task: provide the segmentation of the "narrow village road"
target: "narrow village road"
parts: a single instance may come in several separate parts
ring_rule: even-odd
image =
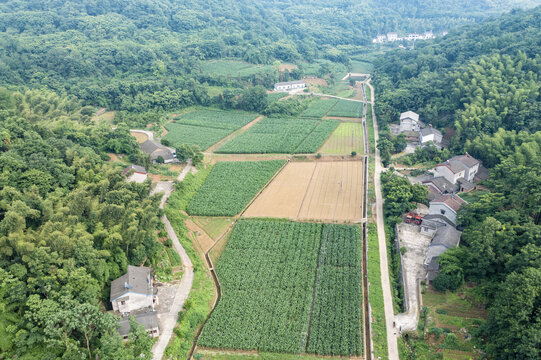
[[[184,273],[177,289],[173,303],[168,314],[161,314],[167,317],[161,321],[162,326],[158,340],[154,345],[152,349],[153,356],[153,360],[161,360],[171,337],[175,326],[178,320],[178,314],[182,309],[185,301],[188,297],[191,290],[194,276],[193,269],[193,265],[185,250],[180,243],[176,234],[165,214],[161,219],[165,226],[168,236],[172,241],[175,251],[179,254],[184,271]],[[173,182],[159,182],[157,188],[165,191],[159,207],[163,209],[168,198],[171,194],[173,190]],[[176,180],[182,181],[192,168],[190,161],[183,170]]]
[[[137,129],[130,129],[130,132],[139,133],[147,135],[150,140],[154,140],[154,135],[152,131],[143,130]]]
[[[376,146],[375,159],[375,169],[374,180],[376,200],[376,213],[378,240],[379,244],[381,278],[383,293],[386,324],[388,351],[389,360],[399,360],[396,330],[393,326],[394,318],[394,314],[388,266],[387,249],[383,217],[383,201],[380,183],[380,174],[382,171],[382,167],[379,150],[377,149],[378,133],[378,128],[374,109],[372,105],[372,115],[374,130],[374,134]],[[372,103],[373,103],[375,94],[372,86],[368,80],[366,84],[370,87]]]

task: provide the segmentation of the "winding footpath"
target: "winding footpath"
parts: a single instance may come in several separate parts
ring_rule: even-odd
[[[375,169],[374,180],[376,200],[376,214],[378,241],[379,245],[381,278],[383,293],[387,335],[388,354],[389,360],[399,360],[397,338],[396,334],[398,330],[393,327],[394,315],[388,265],[387,250],[383,217],[383,200],[380,183],[380,175],[383,168],[381,162],[379,149],[377,149],[377,142],[379,138],[378,133],[378,128],[374,108],[372,105],[372,115],[374,130],[374,135],[376,148],[375,155]],[[371,102],[373,105],[375,94],[372,85],[367,80],[366,84],[370,87],[371,93]]]
[[[165,213],[161,219],[165,226],[168,236],[172,241],[175,251],[179,254],[184,271],[184,273],[177,289],[173,303],[168,313],[160,315],[160,318],[165,315],[165,319],[161,322],[162,326],[158,340],[154,345],[152,349],[153,356],[153,360],[161,360],[164,354],[166,348],[169,342],[178,319],[178,314],[182,309],[185,301],[188,297],[192,286],[194,274],[193,271],[193,265],[185,250],[180,243],[176,234]],[[161,182],[157,184],[164,192],[159,208],[163,209],[168,198],[171,194],[173,190],[173,182]],[[177,180],[181,182],[192,168],[190,161],[178,177]]]

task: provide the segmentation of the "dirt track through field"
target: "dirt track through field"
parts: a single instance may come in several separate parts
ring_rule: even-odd
[[[361,221],[363,217],[362,210],[363,190],[362,161],[344,161],[340,162],[291,162],[283,170],[244,213],[243,217],[274,217],[301,220],[336,221],[342,222],[349,221]]]
[[[207,149],[205,153],[212,153],[215,151],[227,142],[238,135],[239,135],[247,130],[265,117],[261,116],[258,116],[258,117],[242,127],[238,129]]]

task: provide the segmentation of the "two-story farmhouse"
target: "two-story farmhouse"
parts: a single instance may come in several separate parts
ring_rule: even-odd
[[[416,132],[420,131],[419,115],[416,113],[412,111],[408,111],[403,113],[402,113],[400,117],[400,133],[409,131]]]
[[[161,157],[164,163],[168,163],[177,162],[176,155],[176,150],[173,148],[167,147],[158,142],[150,139],[140,144],[140,148],[144,153],[149,154],[153,163],[156,163],[159,158]]]
[[[147,172],[145,168],[141,166],[137,165],[130,165],[123,170],[122,175],[127,177],[126,181],[129,182],[143,183],[147,178]]]
[[[433,143],[437,147],[441,148],[441,144],[443,139],[442,133],[438,130],[432,127],[432,125],[427,126],[429,127],[422,128],[419,132],[419,143],[421,147],[426,146],[429,142]]]
[[[450,182],[456,184],[461,179],[471,183],[474,179],[479,170],[479,161],[467,154],[456,156],[436,166],[434,174],[435,177],[442,176]]]
[[[110,299],[112,304],[113,310],[124,314],[128,314],[134,311],[144,309],[154,309],[154,304],[157,300],[154,294],[154,290],[152,282],[152,272],[150,267],[140,267],[128,265],[127,273],[111,282]]]
[[[306,88],[306,82],[303,80],[297,80],[299,81],[280,82],[275,84],[274,86],[274,90],[277,91],[290,91],[295,90],[302,89]]]
[[[437,221],[444,217],[445,222],[451,223],[452,225],[456,226],[456,219],[458,211],[462,205],[466,204],[466,201],[465,201],[457,195],[449,194],[445,194],[436,198],[430,202],[429,209],[428,217]]]

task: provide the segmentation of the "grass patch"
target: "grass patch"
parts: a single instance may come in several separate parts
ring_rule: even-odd
[[[339,125],[326,141],[322,147],[317,151],[324,154],[347,155],[354,151],[359,154],[362,154],[364,150],[363,141],[363,132],[361,123],[357,123],[341,122]]]
[[[204,75],[211,77],[238,77],[242,78],[265,72],[272,72],[277,70],[271,65],[258,65],[236,60],[212,60],[208,61],[204,61],[200,66],[200,72]]]
[[[192,217],[192,220],[206,232],[213,240],[217,240],[228,228],[234,220],[228,217]]]
[[[369,301],[372,313],[372,333],[373,349],[375,358],[388,359],[387,337],[386,328],[383,293],[381,279],[380,259],[379,250],[379,244],[376,225],[373,223],[368,223],[367,234],[367,263],[367,267],[369,287]]]
[[[308,117],[321,118],[325,116],[332,108],[336,103],[338,99],[320,99],[318,98],[311,102],[307,109],[303,111],[300,115],[300,117]]]

